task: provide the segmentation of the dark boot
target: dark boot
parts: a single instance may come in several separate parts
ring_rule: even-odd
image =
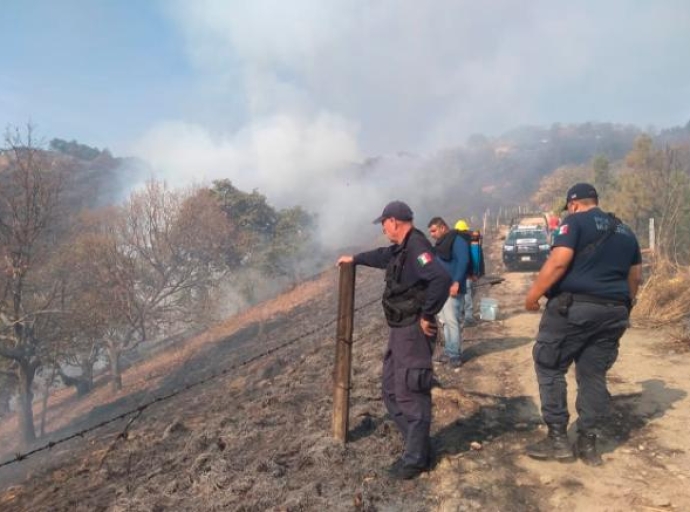
[[[396,461],[387,468],[387,472],[390,474],[396,473],[397,472],[401,469],[404,464],[402,457],[398,458]]]
[[[415,478],[421,474],[430,470],[425,467],[411,466],[402,464],[397,466],[391,467],[388,472],[390,478],[398,480],[409,480]]]
[[[589,433],[579,433],[575,448],[575,455],[579,458],[586,464],[592,466],[599,466],[603,464],[603,461],[601,457],[597,452],[596,447],[596,435]]]
[[[574,461],[573,451],[568,441],[566,424],[555,424],[553,425],[548,425],[548,433],[546,437],[538,442],[527,446],[526,451],[529,456],[536,459],[545,460],[553,459],[561,461]]]
[[[436,451],[434,447],[430,445],[428,455],[428,467],[430,470],[436,467],[437,461],[437,455]]]

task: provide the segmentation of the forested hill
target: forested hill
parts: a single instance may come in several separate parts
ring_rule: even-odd
[[[61,139],[54,139],[50,142],[48,150],[52,155],[56,165],[65,172],[67,179],[67,193],[79,204],[85,207],[98,207],[123,201],[135,185],[140,184],[153,176],[153,170],[147,163],[140,159],[132,157],[114,157],[107,148],[102,150],[74,141],[67,142]]]
[[[494,183],[502,185],[498,187],[494,195],[495,199],[503,199],[514,202],[523,201],[532,194],[540,178],[561,166],[585,164],[591,162],[596,155],[603,155],[610,161],[620,159],[632,148],[635,138],[641,134],[640,130],[632,126],[587,123],[576,125],[553,124],[550,128],[532,127],[523,127],[510,131],[493,141],[488,141],[480,136],[470,137],[467,149],[459,152],[459,160],[473,172],[476,179],[492,176],[490,180]]]
[[[541,127],[520,127],[493,139],[480,135],[471,135],[464,146],[446,150],[440,153],[424,164],[436,179],[443,181],[456,195],[458,202],[463,202],[463,209],[476,212],[489,208],[526,203],[537,187],[541,178],[560,166],[589,164],[596,155],[603,155],[610,161],[621,159],[632,149],[635,139],[643,132],[637,127],[624,125],[587,123],[575,125],[555,124],[549,128]],[[684,131],[686,138],[690,138],[690,129]]]
[[[404,153],[371,158],[352,167],[347,174],[360,180],[383,184],[380,180],[391,172],[417,174],[427,183],[432,179],[442,182],[444,187],[429,187],[435,196],[445,191],[457,197],[467,211],[479,212],[488,207],[506,206],[527,202],[536,189],[541,178],[562,166],[590,164],[596,156],[604,156],[610,163],[622,158],[633,148],[634,140],[644,132],[637,126],[608,123],[586,123],[582,124],[554,124],[550,127],[524,126],[511,130],[497,137],[489,137],[479,134],[471,135],[465,143],[427,156]],[[134,185],[152,177],[154,171],[147,163],[137,158],[113,156],[107,149],[100,150],[78,142],[53,139],[46,150],[52,155],[55,165],[67,171],[69,194],[74,200],[74,205],[93,207],[124,201]],[[651,135],[657,146],[690,144],[690,122],[684,126],[668,128]],[[402,180],[415,183],[414,176]],[[0,157],[0,172],[4,165]]]
[[[141,159],[130,157],[115,157],[106,149],[102,150],[74,141],[68,142],[61,139],[53,139],[46,148],[38,151],[42,166],[60,173],[63,180],[63,192],[68,199],[68,203],[73,210],[77,211],[83,208],[95,208],[110,204],[118,203],[125,199],[134,185],[142,183],[152,176],[152,169]],[[0,151],[0,173],[8,170],[10,162],[10,151]]]

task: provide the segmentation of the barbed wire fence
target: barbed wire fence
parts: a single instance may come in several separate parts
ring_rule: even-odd
[[[225,376],[232,372],[273,354],[323,330],[334,325],[339,318],[335,317],[321,325],[241,361],[180,387],[168,393],[158,396],[114,416],[61,438],[51,441],[25,452],[17,452],[12,458],[0,462],[0,469],[15,464],[42,452],[50,450],[55,447],[77,438],[81,438],[90,433],[129,417],[129,421],[106,452],[101,461],[101,466],[107,456],[113,449],[118,440],[126,439],[130,428],[141,416],[146,410],[159,403],[165,402],[179,395]],[[499,210],[495,212],[488,210],[483,214],[483,227],[487,236],[496,235],[499,223],[505,222],[508,217],[527,209],[522,207],[516,207],[512,209]],[[321,270],[312,274],[301,276],[301,284],[317,279],[328,271]],[[360,311],[380,301],[378,297],[355,308],[355,312]]]
[[[66,436],[49,442],[23,453],[17,451],[13,458],[0,462],[0,469],[17,463],[42,452],[50,450],[54,447],[65,443],[76,438],[82,438],[87,434],[131,416],[130,420],[116,438],[115,442],[111,445],[104,455],[100,464],[102,465],[109,453],[113,451],[115,443],[121,439],[126,439],[131,426],[141,416],[144,411],[157,404],[171,399],[190,390],[204,385],[216,379],[226,376],[231,372],[264,358],[336,324],[338,316],[310,330],[237,363],[231,365],[221,370],[212,373],[207,376],[180,387],[170,392],[156,397],[137,406],[119,414]],[[355,312],[363,310],[376,303],[380,302],[380,297],[365,303],[355,308]]]

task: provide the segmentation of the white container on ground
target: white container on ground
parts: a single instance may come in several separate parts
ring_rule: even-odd
[[[480,319],[488,321],[495,321],[498,317],[498,300],[491,298],[482,298],[480,301]]]

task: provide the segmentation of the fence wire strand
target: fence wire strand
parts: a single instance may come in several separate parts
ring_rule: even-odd
[[[245,360],[223,369],[168,393],[157,397],[136,407],[67,436],[45,444],[23,453],[17,452],[14,457],[0,463],[1,468],[20,462],[38,453],[51,449],[56,446],[77,438],[82,438],[87,434],[128,417],[134,415],[127,424],[124,431],[118,435],[116,440],[126,437],[126,432],[145,410],[156,404],[169,400],[185,392],[208,383],[213,380],[224,376],[233,371],[257,361],[331,326],[338,321],[338,316],[321,325],[314,328],[309,331],[268,349]],[[380,301],[379,297],[355,308],[355,312],[362,310]]]

